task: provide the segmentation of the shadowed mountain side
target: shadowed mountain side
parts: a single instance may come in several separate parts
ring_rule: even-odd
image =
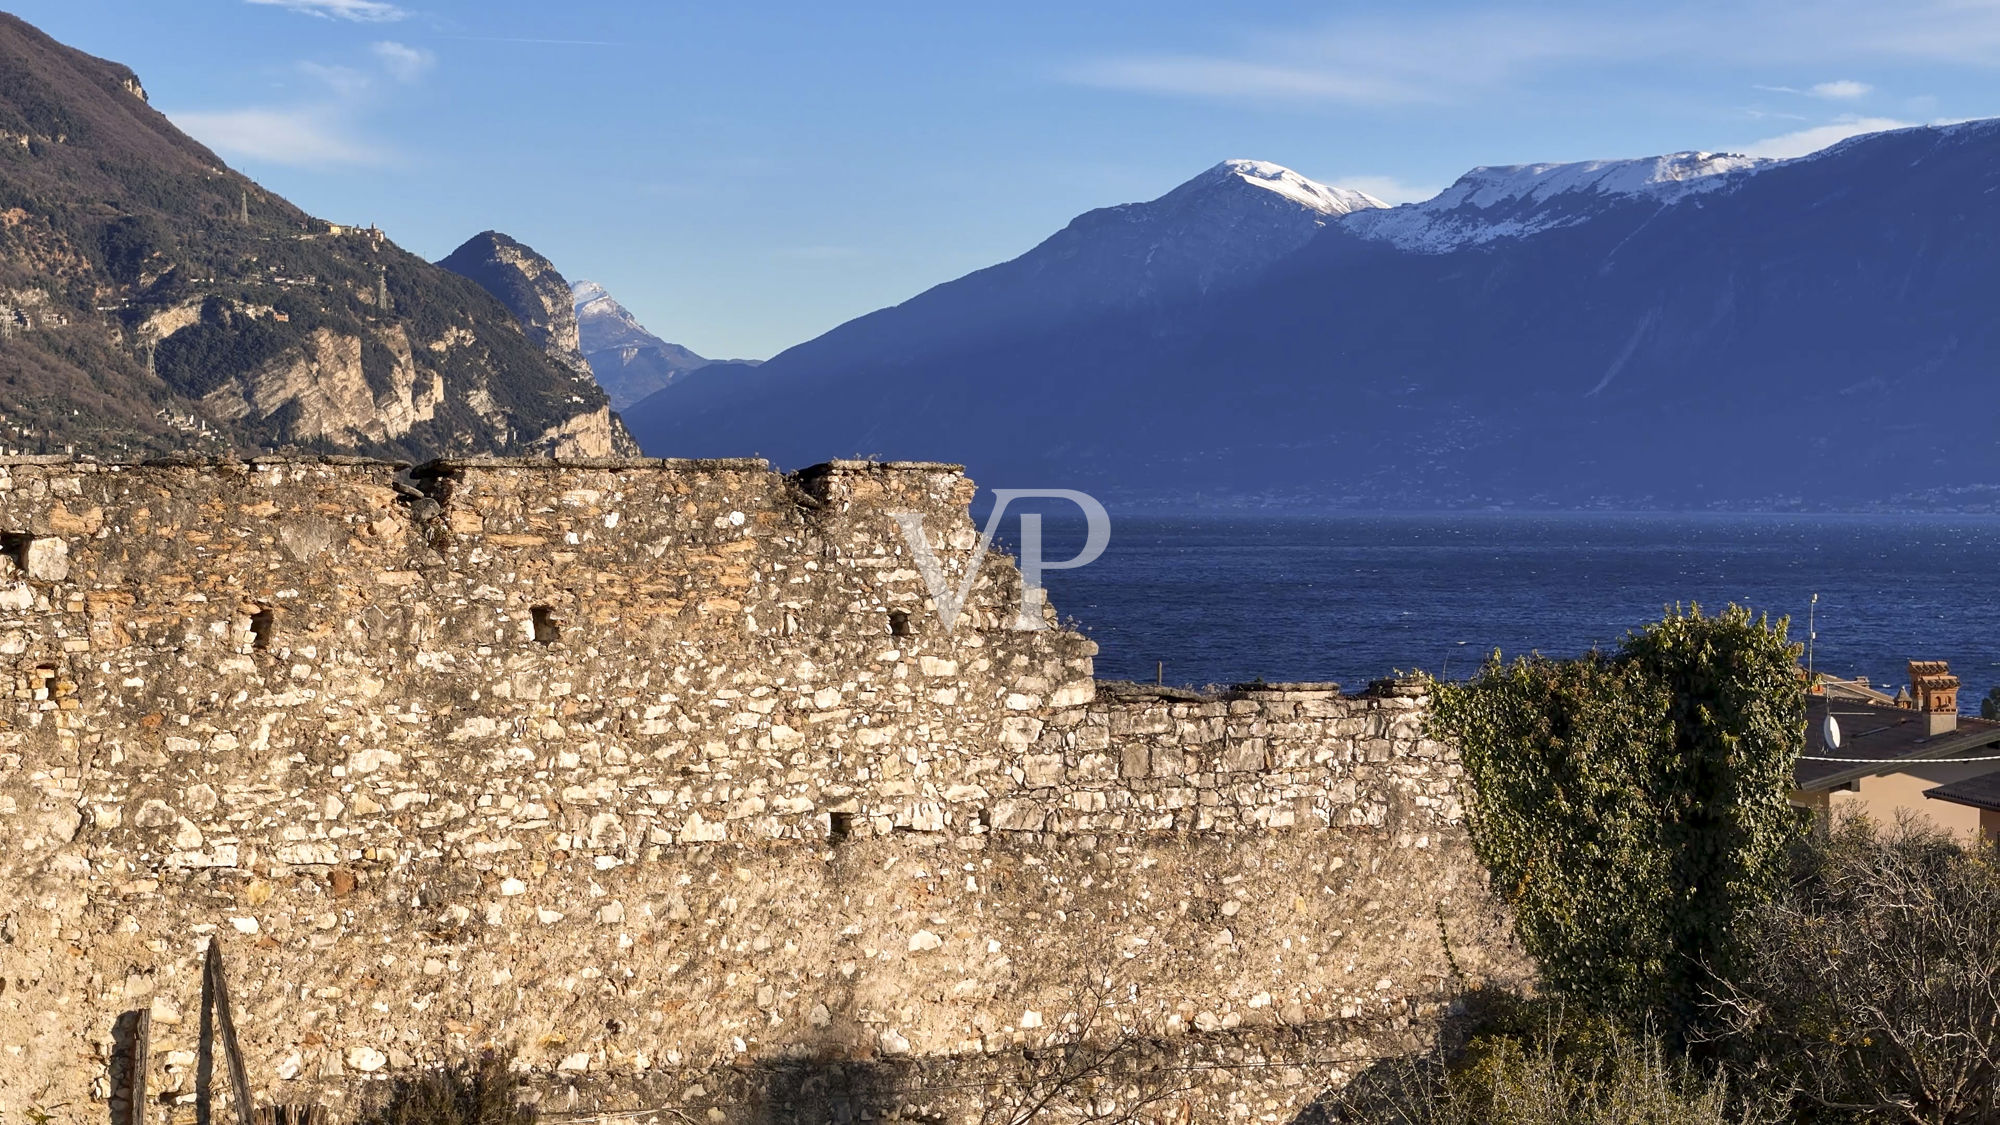
[[[863,356],[808,343],[728,383],[695,376],[628,413],[649,452],[682,455],[755,450],[788,465],[854,453],[963,460],[985,484],[1084,487],[1161,508],[1224,505],[1447,507],[1488,505],[1751,506],[1985,503],[2000,480],[1992,374],[2000,360],[1988,309],[1999,292],[2000,125],[1984,122],[1863,137],[1813,157],[1736,172],[1725,189],[1669,197],[1591,195],[1589,209],[1537,232],[1429,254],[1349,233],[1339,222],[1244,286],[1131,308],[1084,310],[1061,322],[1011,323],[1012,309],[911,331]]]

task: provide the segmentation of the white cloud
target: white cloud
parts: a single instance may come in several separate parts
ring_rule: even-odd
[[[384,0],[246,0],[253,4],[279,7],[321,18],[336,19],[367,23],[393,22],[408,18],[409,12]]]
[[[1335,186],[1351,190],[1360,191],[1392,205],[1409,202],[1419,202],[1432,198],[1443,189],[1430,185],[1413,185],[1389,176],[1354,176],[1341,178],[1330,182]]]
[[[1333,71],[1239,60],[1182,56],[1170,57],[1104,59],[1069,67],[1064,76],[1077,84],[1152,93],[1222,98],[1299,100],[1374,103],[1429,100],[1422,90],[1391,79],[1337,73]]]
[[[1745,155],[1782,158],[1805,155],[1854,136],[1886,130],[1910,127],[1918,123],[1883,117],[1854,117],[1761,140],[1740,149]]]
[[[385,103],[384,76],[400,83],[416,82],[437,61],[431,51],[393,41],[378,41],[369,48],[375,67],[362,67],[307,61],[295,63],[296,71],[324,87],[324,94],[298,104],[169,114],[178,126],[227,157],[306,168],[384,165],[395,159],[391,146],[369,139],[358,126]],[[276,4],[280,0],[251,0]]]
[[[350,98],[362,94],[374,84],[374,76],[351,67],[307,61],[296,63],[299,72],[325,85],[336,95],[343,98]]]
[[[1871,0],[1819,0],[1812,4],[1778,0],[1657,6],[1642,13],[1588,6],[1562,13],[1518,2],[1443,15],[1414,5],[1311,23],[1223,33],[1214,44],[1175,51],[1112,51],[1057,69],[1059,79],[1079,84],[1212,99],[1370,104],[1416,101],[1468,101],[1504,88],[1543,89],[1568,69],[1593,73],[1611,67],[1729,63],[1796,70],[1884,62],[1943,61],[1990,67],[2000,58],[2000,4],[1989,0],[1911,0],[1891,6]],[[1765,87],[1780,92],[1838,101],[1871,94],[1869,84],[1843,77],[1806,88]]]
[[[371,45],[371,51],[377,60],[388,73],[399,81],[407,83],[415,81],[435,63],[437,57],[429,50],[410,46],[394,41],[380,41]]]
[[[226,156],[306,168],[383,165],[389,159],[386,150],[350,135],[338,117],[324,109],[301,107],[288,109],[260,108],[213,112],[191,112],[170,114],[175,126]]]

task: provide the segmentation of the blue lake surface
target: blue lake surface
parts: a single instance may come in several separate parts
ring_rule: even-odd
[[[1201,685],[1249,680],[1335,680],[1354,690],[1397,669],[1465,676],[1491,650],[1569,655],[1608,646],[1676,601],[1714,608],[1733,602],[1793,618],[1792,638],[1804,643],[1810,597],[1819,593],[1814,661],[1821,670],[1896,686],[1910,658],[1947,659],[1964,682],[1967,711],[2000,676],[2000,519],[1976,517],[1538,514],[1358,515],[1287,518],[1117,518],[1106,555],[1089,566],[1045,575],[1054,606],[1100,644],[1100,677],[1153,681],[1159,661],[1169,684]],[[1045,531],[1047,559],[1068,559],[1082,540],[1081,523],[1050,516]],[[1003,522],[1002,541],[1018,527],[1011,512]]]

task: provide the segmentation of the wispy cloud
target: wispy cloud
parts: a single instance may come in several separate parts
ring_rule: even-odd
[[[212,112],[175,113],[170,116],[179,128],[226,156],[306,168],[382,165],[390,160],[388,150],[353,136],[344,122],[325,109],[304,107],[287,109],[257,108]]]
[[[350,65],[307,60],[294,64],[297,72],[312,80],[321,90],[297,104],[169,113],[179,127],[229,158],[317,169],[345,166],[377,166],[392,163],[396,155],[391,145],[368,138],[363,122],[392,95],[384,87],[388,81],[403,85],[417,82],[437,61],[432,51],[393,41],[378,41],[368,48],[370,64]]]
[[[364,93],[374,84],[376,78],[373,74],[348,66],[310,61],[302,61],[296,64],[298,72],[323,85],[335,95],[342,98],[352,98]]]
[[[395,22],[407,18],[410,12],[384,0],[246,0],[251,4],[277,7],[321,18],[367,23]]]
[[[1606,67],[1673,63],[1845,68],[1870,61],[1956,62],[1991,67],[2000,57],[2000,4],[1985,0],[1913,0],[1889,7],[1867,0],[1826,0],[1813,4],[1760,0],[1728,4],[1697,2],[1639,13],[1587,7],[1566,13],[1520,3],[1447,15],[1411,7],[1398,14],[1375,14],[1226,34],[1216,45],[1177,51],[1110,51],[1056,67],[1056,77],[1076,84],[1217,100],[1311,101],[1335,104],[1470,100],[1498,89],[1543,87],[1565,70],[1600,71]],[[1852,100],[1872,93],[1870,84],[1843,77],[1800,88],[1770,87],[1774,91],[1832,100]]]
[[[1806,115],[1790,112],[1771,110],[1755,106],[1747,106],[1739,110],[1745,117],[1755,120],[1769,119],[1795,121],[1806,121],[1811,119]]]
[[[1792,132],[1758,141],[1742,148],[1744,155],[1785,158],[1805,155],[1854,136],[1886,130],[1910,127],[1918,123],[1883,117],[1848,117],[1835,122]]]
[[[1523,13],[1496,12],[1445,18],[1428,14],[1393,17],[1376,16],[1300,29],[1268,29],[1237,36],[1233,49],[1202,53],[1107,55],[1059,67],[1058,76],[1075,84],[1222,100],[1306,101],[1349,104],[1389,104],[1448,100],[1470,86],[1489,84],[1561,59],[1599,57],[1615,49],[1611,37],[1627,34],[1622,29]]]
[[[416,81],[436,63],[436,56],[430,50],[410,46],[394,41],[380,41],[371,45],[371,52],[383,69],[399,82],[408,83]]]
[[[607,47],[629,46],[634,44],[602,40],[503,36],[448,35],[443,38],[463,41],[537,45]]]
[[[1756,85],[1755,89],[1768,92],[1835,100],[1849,100],[1865,96],[1874,89],[1872,85],[1857,81],[1845,79],[1818,83],[1805,88],[1782,85]]]
[[[1379,76],[1343,74],[1332,70],[1240,60],[1186,56],[1113,58],[1080,63],[1067,68],[1064,76],[1077,84],[1150,93],[1229,99],[1336,101],[1354,103],[1376,103],[1427,100],[1424,91],[1406,83]]]
[[[1351,190],[1360,191],[1392,205],[1409,202],[1419,202],[1432,198],[1443,189],[1432,185],[1414,185],[1390,176],[1351,176],[1330,181],[1335,186]]]

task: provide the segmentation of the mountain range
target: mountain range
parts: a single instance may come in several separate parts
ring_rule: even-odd
[[[580,334],[582,351],[596,377],[616,408],[622,409],[670,385],[681,376],[712,362],[682,346],[665,341],[645,329],[632,314],[599,284],[581,280],[572,286],[571,299]],[[755,361],[732,361],[754,367]]]
[[[2000,448],[1992,435],[2000,354],[1990,310],[2000,292],[2000,121],[1869,134],[1792,161],[1692,152],[1643,159],[1475,168],[1432,200],[1391,208],[1258,161],[1227,161],[1153,201],[1089,212],[1023,255],[852,321],[752,369],[711,363],[624,412],[640,443],[653,455],[764,454],[787,466],[852,454],[965,461],[986,485],[1085,488],[1132,506],[1160,508],[1984,508],[2000,502]]]
[[[71,452],[117,458],[188,452],[222,453],[280,449],[418,458],[450,453],[609,455],[636,449],[586,368],[553,361],[482,288],[400,249],[380,232],[317,220],[233,170],[155,111],[131,70],[66,47],[12,16],[0,15],[0,452]]]

